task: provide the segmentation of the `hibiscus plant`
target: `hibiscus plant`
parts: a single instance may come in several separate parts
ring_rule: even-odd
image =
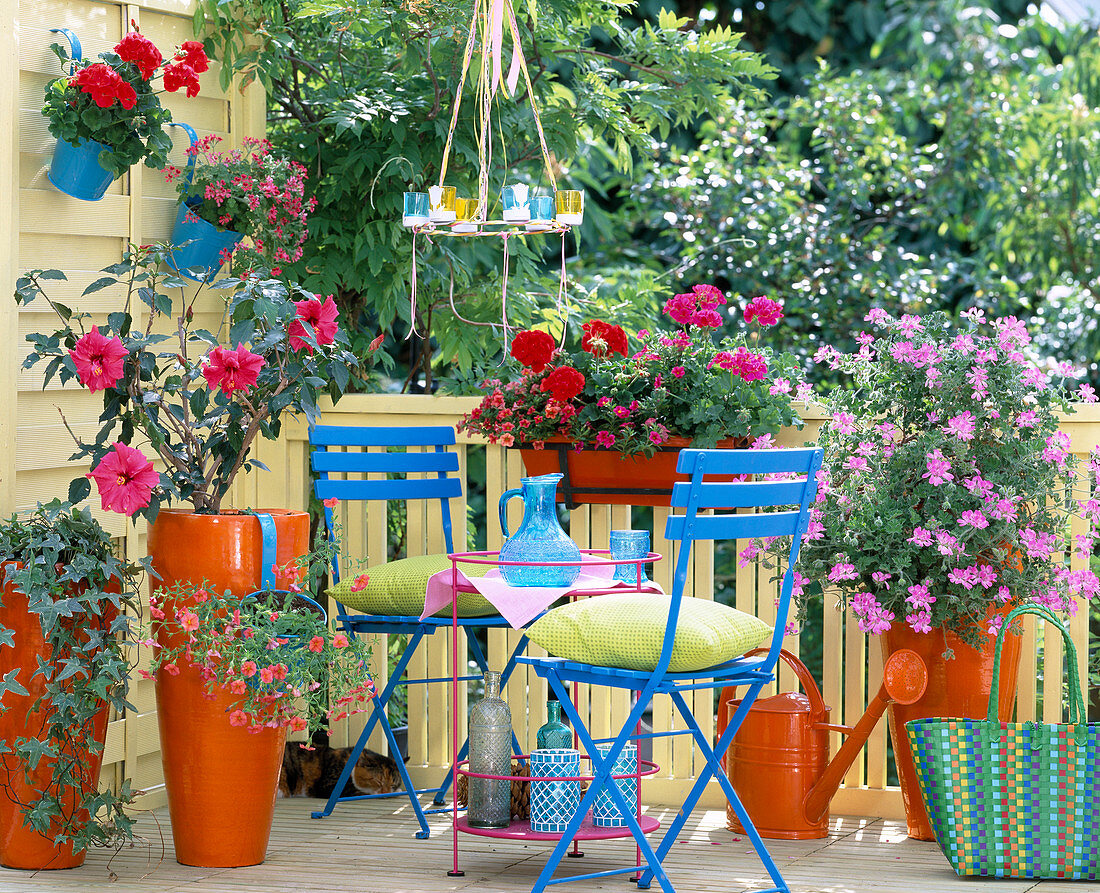
[[[272,151],[271,142],[246,136],[240,148],[222,152],[214,148],[222,138],[210,133],[188,148],[189,163],[186,171],[169,165],[165,174],[168,182],[175,182],[181,201],[187,204],[190,213],[221,230],[231,230],[248,237],[248,241],[240,243],[232,252],[232,270],[244,273],[260,267],[270,268],[273,276],[281,275],[281,265],[300,261],[308,234],[307,220],[316,206],[316,198],[304,199],[306,167]]]
[[[1082,385],[1071,399],[1074,369],[1064,366],[1045,371],[1028,356],[1030,338],[1023,323],[1011,317],[986,322],[981,311],[968,313],[964,329],[954,329],[943,314],[894,318],[874,310],[866,319],[878,333],[859,333],[860,350],[850,355],[822,347],[816,360],[850,376],[850,387],[834,391],[826,403],[832,418],[823,424],[818,442],[826,454],[816,501],[802,544],[797,579],[799,588],[810,580],[835,589],[864,632],[880,634],[899,621],[922,633],[948,627],[973,644],[997,632],[1006,609],[1028,600],[1068,613],[1098,592],[1098,579],[1088,566],[1100,519],[1100,503],[1080,491],[1083,482],[1068,434],[1060,430],[1057,412],[1071,412],[1074,400],[1096,401],[1090,386]],[[1070,570],[1067,558],[1077,553],[1082,568]],[[1072,537],[1070,520],[1079,516]],[[1087,482],[1091,490],[1096,461]]]
[[[161,76],[164,90],[172,93],[182,89],[192,98],[199,93],[198,74],[207,70],[209,65],[201,41],[185,41],[167,61],[153,43],[138,32],[136,24],[132,24],[134,30],[126,34],[111,52],[100,54],[99,61],[71,59],[65,47],[55,43],[51,47],[68,73],[46,85],[43,113],[48,119],[50,133],[59,139],[74,144],[90,140],[107,147],[99,156],[100,165],[118,177],[143,158],[148,167],[160,169],[165,167],[172,144],[163,127],[172,120],[170,111],[162,106],[153,81]]]
[[[779,302],[757,296],[744,307],[744,322],[757,330],[715,343],[711,333],[722,325],[725,296],[713,285],[696,285],[690,293],[673,296],[666,303],[664,313],[678,328],[672,331],[639,331],[635,349],[622,327],[599,320],[585,321],[579,350],[562,349],[551,334],[541,329],[520,331],[511,342],[510,379],[492,378],[482,384],[487,396],[462,422],[464,429],[506,446],[521,445],[541,449],[551,437],[630,454],[651,455],[674,437],[687,438],[696,447],[713,447],[720,439],[755,437],[764,445],[783,427],[800,423],[791,399],[804,398],[809,386],[801,384],[798,362],[791,354],[777,354],[759,344],[761,331],[778,323],[783,315]]]
[[[127,700],[133,631],[132,616],[138,609],[141,568],[125,564],[115,554],[110,536],[87,510],[56,501],[0,523],[0,582],[4,587],[0,632],[0,713],[14,708],[25,712],[26,734],[0,740],[0,794],[21,806],[23,823],[60,844],[70,842],[77,853],[93,845],[118,845],[131,839],[134,820],[125,813],[134,796],[127,782],[115,790],[100,790],[98,769],[93,769],[90,757],[102,757],[108,709],[132,709]],[[35,660],[17,624],[22,611],[34,617],[40,627],[42,647]]]
[[[106,324],[94,325],[89,313],[77,313],[47,296],[43,284],[67,278],[58,270],[33,270],[17,280],[16,302],[26,305],[42,297],[61,322],[53,333],[27,335],[32,347],[23,368],[45,363],[43,387],[56,376],[64,383],[74,380],[103,398],[102,425],[91,441],[70,430],[78,447],[71,459],[91,461],[91,472],[72,481],[68,498],[75,503],[87,497],[94,479],[104,509],[154,519],[164,500],[189,502],[198,513],[216,513],[239,471],[263,466],[248,455],[257,435],[277,440],[284,413],[300,413],[313,421],[319,395],[341,396],[360,365],[337,326],[337,309],[332,297],[323,298],[276,279],[225,279],[210,286],[194,285],[163,269],[169,245],[133,247],[84,290],[85,295],[108,288],[120,291],[120,309],[108,315]],[[210,287],[219,293],[222,313],[214,332],[198,326],[196,306]],[[146,450],[159,457],[165,470],[155,470]],[[145,305],[139,326],[133,310],[137,301]]]

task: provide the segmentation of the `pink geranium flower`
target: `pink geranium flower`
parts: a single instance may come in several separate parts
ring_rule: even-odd
[[[100,333],[98,329],[93,329],[80,338],[68,353],[76,368],[78,377],[82,385],[94,393],[114,386],[123,375],[124,361],[128,354],[127,350],[119,339],[114,337],[108,338]]]
[[[755,322],[764,327],[775,325],[784,317],[780,303],[763,296],[757,296],[746,307],[744,313],[746,322]]]
[[[306,332],[303,322],[309,323],[313,330],[315,341],[320,346],[331,344],[335,339],[338,330],[337,321],[338,310],[331,294],[322,302],[319,297],[295,303],[299,319],[292,321],[288,329],[289,342],[292,349],[296,351],[305,347],[312,353],[312,346],[305,340]]]
[[[86,475],[96,481],[103,509],[131,516],[137,511],[149,505],[153,488],[159,484],[159,473],[154,469],[151,461],[138,450],[118,441],[92,471]]]
[[[243,345],[239,345],[236,349],[230,350],[220,346],[213,348],[207,356],[207,360],[202,374],[212,388],[220,388],[226,396],[231,397],[235,390],[246,391],[255,387],[260,369],[265,365],[264,358],[254,353]]]

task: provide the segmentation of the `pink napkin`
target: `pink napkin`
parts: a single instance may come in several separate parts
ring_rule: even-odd
[[[617,588],[632,589],[633,585],[613,580],[614,566],[598,562],[602,560],[582,555],[582,568],[577,580],[568,587],[513,587],[501,578],[499,567],[493,567],[482,577],[467,578],[462,572],[461,563],[458,569],[458,586],[472,587],[485,597],[515,629],[522,628],[559,598],[570,593],[581,594],[587,591]],[[452,569],[447,569],[430,576],[426,589],[425,608],[419,619],[424,619],[451,605],[452,596]],[[659,584],[649,581],[641,587],[645,592],[664,593]]]

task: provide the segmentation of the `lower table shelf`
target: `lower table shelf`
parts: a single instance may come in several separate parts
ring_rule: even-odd
[[[539,840],[558,841],[562,834],[531,831],[530,824],[528,820],[514,820],[508,826],[501,828],[483,828],[470,826],[465,816],[456,818],[456,826],[459,831],[474,835],[521,841]],[[572,839],[579,841],[622,838],[632,836],[628,827],[598,827],[594,825],[589,813]],[[643,815],[639,821],[644,834],[650,834],[661,826],[657,819]]]

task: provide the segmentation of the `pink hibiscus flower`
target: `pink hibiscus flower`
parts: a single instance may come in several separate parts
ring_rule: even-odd
[[[226,396],[231,397],[235,390],[247,391],[256,385],[259,371],[265,364],[263,357],[253,353],[242,344],[232,351],[221,346],[213,348],[207,356],[207,361],[203,370],[203,376],[212,388],[220,388]]]
[[[98,329],[93,329],[78,340],[69,353],[77,371],[79,381],[93,393],[114,386],[122,376],[125,359],[129,353],[118,338],[106,338]]]
[[[103,509],[130,516],[150,503],[152,489],[159,484],[160,477],[149,459],[139,450],[118,441],[92,471],[86,475],[96,481]]]
[[[338,327],[336,322],[338,311],[331,294],[323,302],[318,298],[295,302],[299,319],[292,321],[288,329],[289,342],[292,349],[296,351],[305,347],[312,353],[312,347],[304,338],[306,331],[303,322],[309,323],[312,328],[316,343],[320,346],[331,344],[335,339]]]

